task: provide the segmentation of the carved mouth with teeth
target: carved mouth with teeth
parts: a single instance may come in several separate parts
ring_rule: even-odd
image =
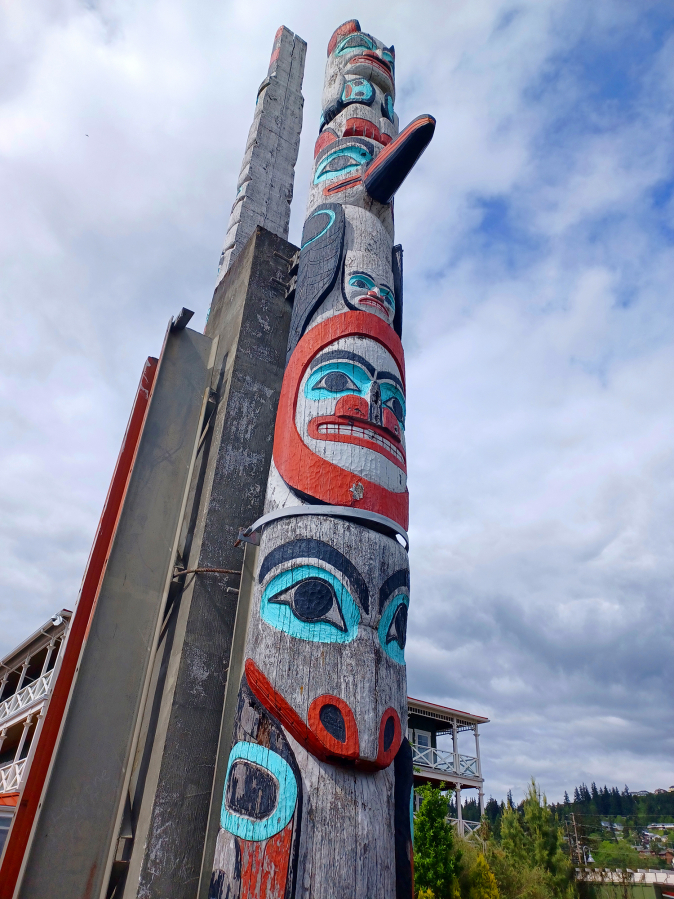
[[[364,63],[372,66],[378,69],[388,77],[388,79],[392,81],[392,73],[391,66],[384,60],[375,54],[365,53],[349,59],[349,67],[353,67],[355,65]]]
[[[390,311],[382,301],[371,295],[364,294],[360,296],[355,300],[355,304],[359,306],[370,306],[383,312],[388,320]]]
[[[349,421],[333,416],[323,416],[312,419],[307,427],[309,436],[316,439],[354,444],[374,450],[388,459],[401,469],[406,472],[406,458],[402,445],[393,441],[381,427],[370,423]]]

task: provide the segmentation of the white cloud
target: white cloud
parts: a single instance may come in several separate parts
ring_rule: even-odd
[[[671,144],[673,39],[664,37],[663,3],[650,2],[645,16],[629,2],[465,0],[398,2],[358,9],[362,26],[397,46],[399,114],[403,123],[427,110],[438,117],[436,138],[396,200],[396,236],[405,246],[413,599],[408,654],[411,694],[490,715],[481,740],[488,788],[500,797],[536,774],[553,800],[583,779],[650,788],[671,783],[671,661],[674,438],[669,385],[673,382]],[[144,358],[158,352],[168,317],[184,305],[196,310],[196,328],[205,318],[258,83],[264,75],[274,32],[281,21],[308,40],[304,129],[290,230],[296,242],[301,231],[328,37],[354,10],[342,0],[328,10],[301,0],[276,3],[65,2],[5,6],[1,25],[0,159],[3,349],[0,364],[0,414],[5,425],[0,474],[1,654],[62,606],[72,607]]]

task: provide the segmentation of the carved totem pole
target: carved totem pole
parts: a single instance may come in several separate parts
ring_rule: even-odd
[[[402,249],[393,245],[393,196],[429,142],[436,124],[431,116],[417,117],[400,135],[394,107],[394,49],[365,34],[355,19],[339,27],[329,42],[322,113],[301,248],[286,367],[276,422],[273,456],[245,652],[246,659],[225,783],[210,896],[220,899],[411,899],[413,894],[411,821],[412,758],[404,733],[407,719],[405,649],[410,580],[407,552],[394,536],[407,527],[404,358],[402,346]]]

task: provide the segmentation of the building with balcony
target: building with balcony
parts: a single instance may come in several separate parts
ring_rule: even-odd
[[[414,780],[417,786],[428,783],[435,787],[455,790],[456,817],[451,819],[461,835],[477,829],[479,822],[463,820],[462,811],[462,797],[465,790],[476,790],[480,817],[484,812],[484,797],[479,744],[479,725],[488,723],[488,718],[408,697],[408,739],[412,746],[415,771]],[[438,737],[451,737],[451,748],[439,748]]]
[[[0,661],[0,853],[4,844],[27,770],[28,756],[45,703],[51,691],[55,668],[72,613],[64,608]]]

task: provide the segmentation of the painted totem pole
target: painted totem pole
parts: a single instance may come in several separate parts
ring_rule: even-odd
[[[430,141],[435,123],[431,116],[420,116],[399,134],[394,105],[394,50],[365,33],[354,19],[339,27],[330,40],[321,118],[299,264],[286,368],[277,417],[273,454],[246,647],[246,660],[225,783],[211,892],[217,899],[411,899],[413,894],[411,821],[412,753],[404,736],[407,716],[405,649],[410,580],[407,552],[394,536],[408,526],[405,435],[405,375],[402,342],[402,249],[393,245],[393,195]]]

